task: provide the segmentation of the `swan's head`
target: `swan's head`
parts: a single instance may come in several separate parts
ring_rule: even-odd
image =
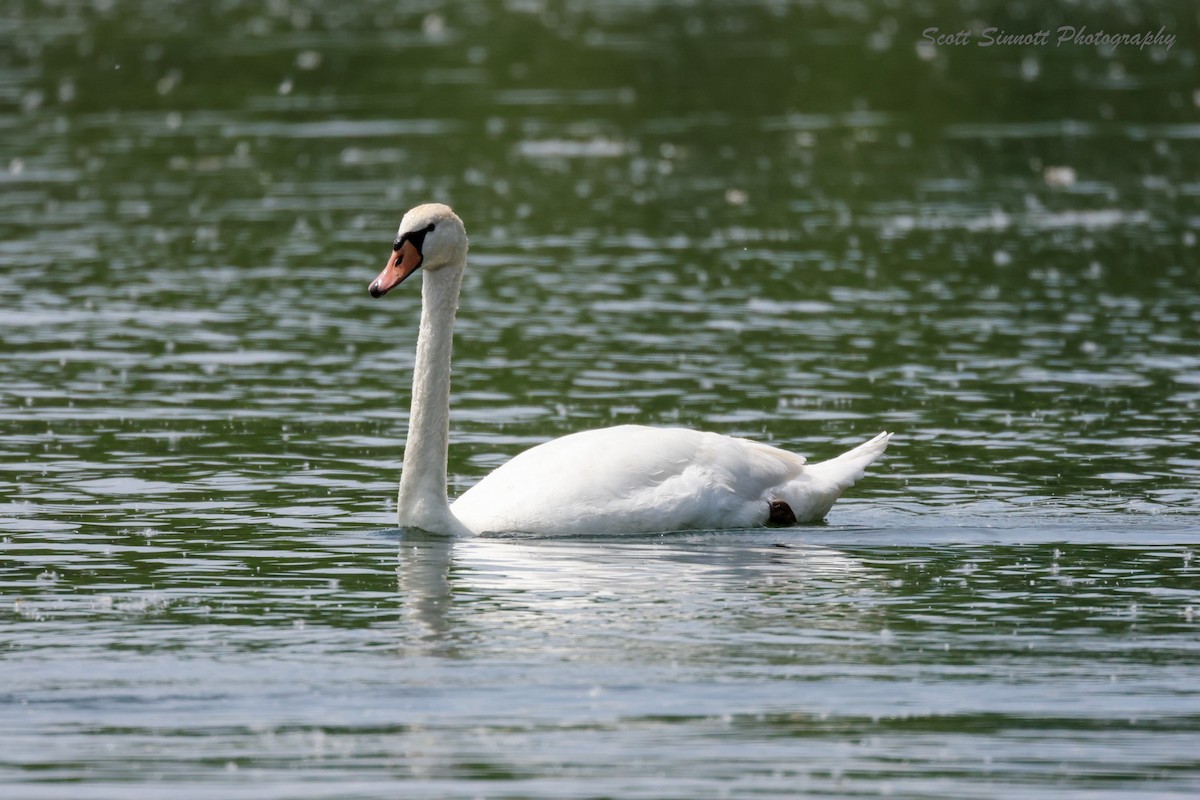
[[[370,285],[369,290],[372,297],[380,297],[402,282],[420,267],[432,273],[452,265],[460,267],[465,263],[468,242],[462,220],[446,205],[434,203],[416,206],[405,214],[400,225],[389,260],[381,273]]]

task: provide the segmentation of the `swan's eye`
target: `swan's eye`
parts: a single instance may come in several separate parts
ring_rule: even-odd
[[[418,252],[422,252],[423,244],[426,235],[435,229],[435,224],[431,223],[425,228],[418,231],[411,232],[398,236],[393,245],[393,251],[398,251],[403,245],[405,241],[410,241]]]

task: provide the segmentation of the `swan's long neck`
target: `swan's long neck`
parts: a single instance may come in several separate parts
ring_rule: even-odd
[[[464,265],[460,263],[425,273],[422,279],[422,311],[414,369],[410,421],[398,498],[398,520],[401,527],[416,527],[427,531],[453,533],[461,526],[450,513],[447,497],[447,471],[449,436],[450,382],[453,331]]]

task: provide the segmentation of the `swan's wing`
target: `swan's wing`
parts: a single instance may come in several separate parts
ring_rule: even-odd
[[[525,451],[485,478],[452,505],[453,514],[473,531],[523,531],[541,533],[648,531],[704,527],[738,527],[762,524],[767,514],[766,493],[803,472],[803,457],[747,440],[683,429],[663,429],[638,426],[620,426],[568,435]]]

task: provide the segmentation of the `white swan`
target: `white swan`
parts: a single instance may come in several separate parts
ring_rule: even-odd
[[[462,221],[447,205],[428,204],[415,207],[403,217],[389,262],[369,287],[372,297],[383,296],[419,268],[423,268],[422,310],[414,371],[410,425],[398,497],[398,524],[403,527],[448,534],[515,532],[542,534],[650,532],[689,529],[725,529],[822,520],[838,497],[864,474],[865,468],[884,452],[892,435],[886,432],[834,459],[809,466],[802,456],[743,439],[684,429],[626,425],[572,434],[537,446],[514,457],[450,504],[446,498],[452,334],[469,244]]]

